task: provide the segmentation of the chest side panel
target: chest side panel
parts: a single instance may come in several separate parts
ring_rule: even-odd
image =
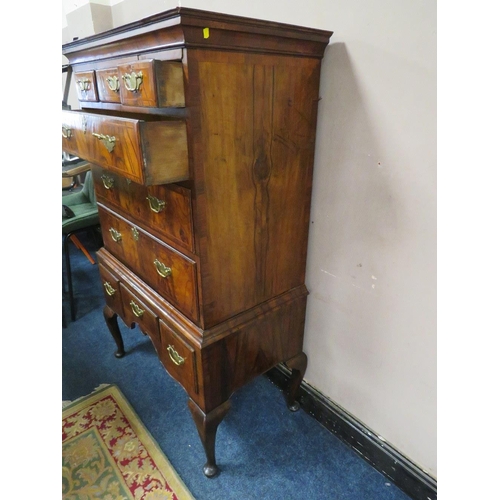
[[[195,63],[190,66],[190,75],[196,74],[199,85],[199,106],[192,114],[192,120],[199,119],[199,127],[193,127],[195,174],[197,178],[198,221],[205,324],[209,326],[304,283],[310,203],[320,64],[317,59],[222,53],[199,53]]]

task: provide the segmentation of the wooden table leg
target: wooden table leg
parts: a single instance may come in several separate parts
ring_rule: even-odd
[[[189,398],[188,405],[191,412],[206,454],[207,461],[203,468],[204,474],[210,478],[215,476],[219,473],[219,469],[216,464],[215,453],[215,445],[217,428],[231,407],[229,400],[226,401],[206,415],[193,400]]]
[[[307,356],[302,351],[301,353],[287,361],[285,363],[292,372],[287,393],[286,396],[288,409],[295,412],[301,407],[297,400],[298,390],[303,379],[307,366]]]
[[[117,350],[114,355],[118,358],[122,358],[125,354],[123,341],[122,336],[120,330],[118,326],[117,318],[117,314],[107,305],[105,305],[103,312],[104,317],[109,330],[113,337],[117,346]]]

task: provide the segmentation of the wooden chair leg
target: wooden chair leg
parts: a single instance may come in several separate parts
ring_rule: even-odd
[[[77,248],[81,250],[93,266],[95,263],[95,261],[87,250],[84,246],[76,236],[75,234],[71,234],[70,237],[71,241],[74,243]]]
[[[70,304],[71,320],[75,321],[76,317],[76,313],[74,301],[72,281],[70,260],[69,251],[69,235],[66,235],[64,239],[64,250],[66,266],[66,269],[68,288]]]

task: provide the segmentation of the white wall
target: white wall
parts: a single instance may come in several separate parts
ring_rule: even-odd
[[[325,54],[322,71],[313,192],[311,227],[306,282],[310,292],[305,337],[305,350],[309,358],[306,380],[373,430],[432,475],[437,477],[436,438],[436,36],[436,3],[430,0],[352,0],[276,1],[192,0],[183,6],[333,30],[334,34]],[[178,1],[125,0],[111,3],[114,27],[177,6]],[[70,36],[71,25],[64,32]]]

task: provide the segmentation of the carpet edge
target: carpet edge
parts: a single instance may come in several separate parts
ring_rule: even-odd
[[[88,397],[93,394],[112,385],[116,385],[114,384],[109,384],[103,383],[98,386],[92,390],[92,392],[86,395],[79,397],[74,400],[63,400],[62,403],[62,409],[63,411],[67,408],[71,406],[81,400]]]

